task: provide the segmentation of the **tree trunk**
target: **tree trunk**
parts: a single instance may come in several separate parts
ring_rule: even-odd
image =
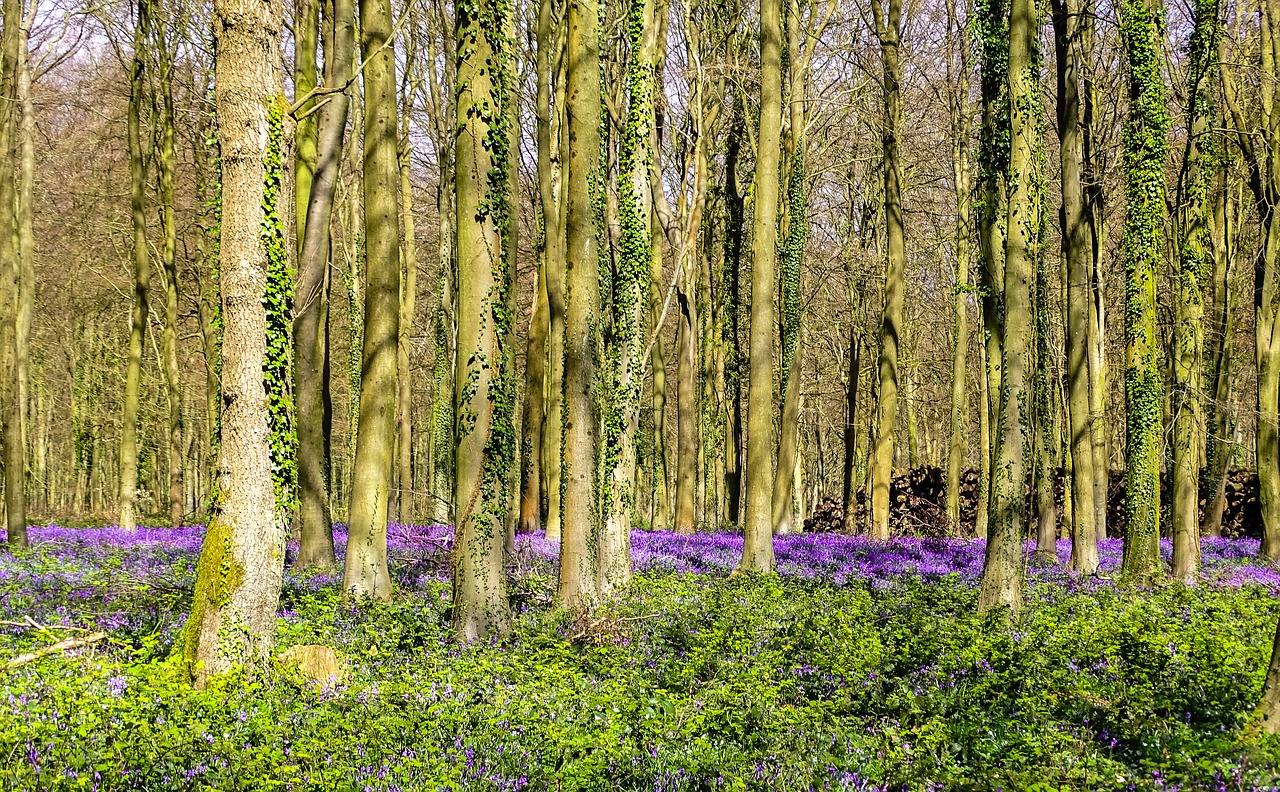
[[[1062,201],[1059,213],[1061,248],[1066,267],[1066,328],[1069,442],[1071,458],[1071,479],[1072,549],[1069,569],[1092,575],[1098,567],[1098,556],[1094,504],[1095,479],[1089,390],[1090,374],[1088,359],[1092,264],[1082,180],[1082,158],[1079,111],[1080,53],[1078,0],[1054,0],[1052,7],[1057,71],[1059,150],[1062,179]]]
[[[1156,289],[1158,269],[1163,265],[1165,201],[1164,165],[1168,129],[1167,94],[1161,71],[1162,36],[1159,7],[1151,0],[1127,0],[1120,8],[1120,29],[1128,64],[1129,108],[1125,134],[1126,216],[1124,245],[1126,280],[1125,304],[1127,441],[1126,446],[1126,529],[1122,576],[1131,581],[1144,583],[1160,573],[1159,541],[1160,453],[1163,386],[1156,316]]]
[[[1173,577],[1190,585],[1197,580],[1200,557],[1200,481],[1205,428],[1201,378],[1204,335],[1204,292],[1213,268],[1214,252],[1210,229],[1213,205],[1211,193],[1216,151],[1209,125],[1217,117],[1211,95],[1217,49],[1219,0],[1200,0],[1194,5],[1195,27],[1192,35],[1187,90],[1190,100],[1188,133],[1178,187],[1178,235],[1181,248],[1178,263],[1173,360],[1174,386],[1172,409],[1174,414],[1171,525],[1173,540]]]
[[[4,26],[0,39],[0,76],[4,101],[0,113],[0,407],[3,411],[3,428],[6,535],[8,544],[15,549],[25,549],[28,543],[26,519],[24,442],[22,438],[23,414],[19,381],[18,314],[23,297],[20,286],[21,268],[17,246],[15,135],[18,123],[16,96],[20,56],[23,7],[19,0],[5,0],[1,6]]]
[[[545,277],[547,314],[547,365],[544,384],[545,398],[541,464],[545,495],[545,528],[547,541],[559,542],[562,531],[563,393],[564,339],[565,328],[564,275],[565,214],[563,192],[561,188],[563,173],[562,157],[565,137],[564,70],[559,65],[562,52],[552,0],[540,0],[537,24],[537,87],[536,109],[538,203],[543,226],[540,266]]]
[[[1022,537],[1026,521],[1026,427],[1031,416],[1028,379],[1033,337],[1032,297],[1033,259],[1037,223],[1032,175],[1038,125],[1035,115],[1039,96],[1038,71],[1033,53],[1039,29],[1035,0],[1012,0],[1009,6],[1008,59],[1007,80],[1010,140],[1008,173],[1021,176],[1012,181],[1006,214],[1003,304],[1004,318],[1000,349],[1002,365],[1000,387],[991,393],[1000,402],[993,427],[998,427],[996,458],[992,466],[991,498],[992,512],[978,603],[979,611],[1006,607],[1016,613],[1021,607],[1024,579]]]
[[[761,59],[759,128],[757,142],[753,231],[753,254],[748,403],[746,491],[746,509],[744,517],[744,549],[739,570],[769,572],[775,566],[772,533],[772,467],[774,294],[776,278],[777,214],[782,111],[781,60],[782,37],[780,0],[760,0],[760,53]]]
[[[120,445],[119,474],[119,525],[122,530],[132,531],[137,527],[138,451],[137,429],[141,380],[142,355],[148,318],[148,300],[151,275],[145,216],[146,170],[149,157],[141,132],[141,112],[146,86],[146,56],[150,34],[151,0],[139,0],[134,35],[134,59],[130,74],[130,93],[128,109],[128,132],[130,167],[134,278]]]
[[[648,299],[651,262],[652,214],[650,165],[654,135],[654,109],[653,104],[657,27],[653,0],[635,0],[628,9],[627,30],[630,58],[627,68],[628,105],[619,152],[618,209],[620,234],[612,286],[612,325],[608,353],[611,395],[605,427],[604,447],[608,494],[599,550],[599,591],[606,595],[631,581],[631,519],[635,506],[637,461],[636,450],[648,331]]]
[[[223,414],[220,471],[220,500],[208,527],[197,567],[192,613],[183,631],[183,658],[187,672],[200,687],[211,677],[238,665],[260,667],[267,659],[272,643],[283,570],[286,530],[275,510],[267,432],[268,411],[263,368],[266,351],[266,313],[263,304],[267,264],[263,231],[267,143],[282,120],[284,100],[279,62],[279,39],[283,21],[282,3],[257,0],[216,0],[213,20],[217,73],[216,104],[222,156],[222,195],[221,252],[224,263],[221,279],[225,324],[223,350]]]
[[[396,344],[399,333],[399,298],[400,294],[397,95],[390,0],[360,0],[361,49],[365,65],[363,74],[365,90],[363,183],[366,278],[358,432],[352,476],[349,515],[349,536],[342,587],[350,594],[389,600],[392,593],[385,550],[395,428],[396,382]]]
[[[332,211],[342,155],[349,100],[345,91],[328,96],[325,104],[319,109],[315,163],[305,221],[300,227],[302,236],[295,301],[294,334],[295,394],[298,423],[299,519],[300,543],[296,567],[336,567],[328,492],[331,464],[328,426],[331,421],[329,340],[328,335]],[[354,7],[350,0],[334,0],[326,9],[325,84],[334,86],[348,79],[354,54]]]
[[[567,13],[567,151],[565,280],[564,365],[565,434],[563,458],[564,493],[558,598],[566,607],[586,607],[595,596],[598,520],[596,477],[600,432],[596,403],[597,369],[596,353],[601,337],[598,244],[594,207],[603,179],[600,138],[601,92],[597,0],[583,0],[569,5]]]
[[[887,0],[887,15],[879,0],[873,0],[872,8],[882,56],[884,121],[883,149],[884,206],[886,230],[886,263],[885,286],[878,365],[878,413],[872,482],[869,535],[875,540],[889,539],[890,489],[894,463],[899,394],[899,346],[902,327],[905,280],[905,240],[901,190],[903,168],[899,153],[899,137],[902,121],[901,66],[899,50],[901,30],[901,0]]]
[[[955,280],[953,307],[955,316],[951,389],[951,404],[946,477],[946,510],[949,532],[958,536],[961,519],[960,487],[965,465],[968,421],[967,390],[969,332],[968,328],[969,272],[971,266],[970,227],[971,184],[969,154],[971,117],[969,108],[970,54],[971,46],[967,22],[957,19],[955,0],[947,2],[949,36],[954,36],[959,58],[958,68],[953,72],[953,59],[948,56],[947,65],[949,90],[947,100],[950,119],[952,162],[956,208],[954,245],[955,261]]]
[[[512,409],[511,377],[504,367],[509,358],[502,348],[510,321],[506,294],[512,286],[506,264],[511,205],[505,171],[515,166],[507,141],[512,70],[505,35],[503,4],[484,4],[471,11],[461,6],[456,19],[457,71],[457,124],[455,185],[458,264],[458,336],[454,398],[458,413],[454,501],[457,512],[457,533],[453,550],[453,627],[458,638],[467,643],[506,634],[510,629],[503,563],[504,523],[507,510],[507,472],[516,439],[509,419]]]
[[[847,375],[844,438],[843,505],[843,528],[845,533],[852,534],[857,530],[856,515],[857,511],[856,470],[857,440],[857,406],[859,382],[861,347],[856,328],[851,325],[849,331],[849,366]]]
[[[176,255],[177,231],[174,186],[177,162],[174,144],[175,126],[175,112],[172,88],[172,55],[162,41],[158,49],[158,74],[161,95],[157,163],[162,241],[161,252],[165,293],[162,353],[162,363],[168,403],[168,422],[166,440],[168,463],[168,501],[170,526],[176,528],[181,524],[183,516],[183,418],[182,387],[178,359],[178,275]]]
[[[399,297],[400,325],[397,339],[396,476],[397,483],[389,509],[393,519],[401,523],[412,523],[416,514],[414,507],[412,383],[410,354],[416,315],[417,265],[416,230],[413,209],[413,188],[411,170],[411,147],[407,114],[402,123],[397,160],[401,201],[401,222],[403,233],[401,256],[401,288]],[[410,86],[405,105],[412,106],[415,91]]]
[[[1235,302],[1230,287],[1230,279],[1233,267],[1235,224],[1240,202],[1231,199],[1226,185],[1225,170],[1220,168],[1217,175],[1212,223],[1214,261],[1213,288],[1214,331],[1211,336],[1213,350],[1208,356],[1210,363],[1208,378],[1213,388],[1213,396],[1208,405],[1206,421],[1205,474],[1206,506],[1202,518],[1202,535],[1216,537],[1221,535],[1223,514],[1225,510],[1225,487],[1233,445],[1234,418],[1231,400],[1232,378],[1232,341],[1235,331]]]
[[[547,337],[549,325],[547,304],[546,261],[540,259],[526,351],[524,404],[521,425],[522,437],[520,463],[520,506],[517,533],[533,533],[542,528],[541,513],[543,499],[542,472],[544,414],[546,399]]]

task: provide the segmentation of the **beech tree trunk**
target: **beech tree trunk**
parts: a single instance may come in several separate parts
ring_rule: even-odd
[[[773,446],[772,432],[774,395],[773,380],[774,298],[777,260],[777,216],[782,105],[781,62],[782,37],[780,0],[760,0],[760,107],[755,179],[751,319],[750,336],[744,530],[744,548],[739,570],[765,572],[773,570],[772,510]]]
[[[299,522],[300,543],[295,565],[301,567],[331,568],[336,566],[328,489],[332,472],[330,431],[332,408],[330,392],[329,305],[332,214],[344,143],[349,104],[348,94],[343,90],[327,96],[325,104],[318,110],[316,156],[305,220],[300,227],[301,243],[294,306],[294,374],[298,432]],[[328,0],[325,9],[325,84],[334,87],[349,79],[354,54],[354,4],[349,0]]]
[[[1125,387],[1127,422],[1126,465],[1126,529],[1122,576],[1139,584],[1161,574],[1159,552],[1160,444],[1162,428],[1163,385],[1156,317],[1156,279],[1164,257],[1165,182],[1163,173],[1168,129],[1167,93],[1161,70],[1162,27],[1159,6],[1152,0],[1126,0],[1120,8],[1121,34],[1128,65],[1129,103],[1125,137],[1126,212],[1124,249],[1126,278],[1125,311],[1126,358]]]
[[[1062,186],[1062,201],[1059,214],[1061,250],[1066,267],[1066,327],[1069,449],[1071,456],[1071,481],[1072,549],[1069,569],[1092,575],[1099,566],[1094,504],[1095,473],[1090,395],[1089,338],[1092,260],[1082,179],[1083,171],[1080,126],[1081,45],[1078,0],[1054,0],[1052,8],[1057,70],[1059,152]]]
[[[880,0],[872,0],[875,27],[881,48],[884,116],[883,150],[884,205],[886,229],[886,272],[878,367],[878,415],[872,479],[869,536],[883,541],[889,538],[889,496],[894,463],[899,394],[899,345],[902,328],[905,281],[905,240],[901,190],[903,166],[900,159],[898,138],[902,124],[901,66],[899,49],[901,32],[901,0],[887,0],[887,8],[882,7]]]
[[[134,35],[134,58],[130,74],[130,91],[128,109],[128,138],[130,165],[133,258],[134,278],[119,457],[119,525],[122,530],[131,531],[137,527],[138,443],[137,439],[142,357],[148,318],[148,303],[151,275],[149,250],[147,245],[145,213],[146,173],[149,151],[141,133],[141,109],[146,88],[146,54],[149,48],[151,7],[152,0],[138,0]]]
[[[1038,14],[1034,0],[1011,0],[1009,18],[1007,88],[1008,93],[1010,142],[1008,173],[1020,176],[1011,180],[1006,217],[1003,302],[1004,318],[1000,350],[1002,364],[1001,387],[991,392],[999,403],[992,429],[998,429],[991,485],[991,516],[978,604],[979,611],[1005,607],[1016,613],[1020,609],[1024,582],[1024,560],[1022,538],[1026,523],[1027,447],[1026,427],[1030,427],[1032,406],[1028,379],[1032,362],[1033,323],[1032,310],[1033,249],[1038,221],[1034,205],[1032,173],[1038,126],[1035,116],[1039,90],[1038,73],[1032,53],[1038,33]]]
[[[481,4],[472,10],[459,6],[455,24],[459,68],[457,74],[457,124],[455,184],[458,263],[458,336],[454,398],[458,416],[454,471],[457,532],[453,550],[453,628],[464,643],[504,635],[511,629],[503,566],[508,469],[514,448],[512,376],[504,370],[509,359],[502,347],[511,320],[506,299],[512,285],[506,259],[511,207],[506,171],[515,166],[508,136],[513,75],[505,38],[505,3]]]
[[[567,607],[587,607],[595,597],[599,514],[596,498],[596,473],[601,433],[596,402],[597,368],[596,352],[601,341],[598,244],[594,204],[603,181],[600,138],[601,101],[600,58],[597,0],[580,0],[569,5],[567,13],[567,147],[565,280],[564,365],[565,432],[563,459],[564,493],[558,598]]]
[[[217,71],[216,102],[222,161],[221,281],[224,314],[222,435],[219,470],[221,499],[212,514],[197,566],[192,612],[182,634],[182,654],[186,670],[198,687],[232,666],[260,667],[267,659],[272,643],[284,563],[286,527],[276,513],[267,433],[268,413],[263,367],[266,351],[266,313],[263,303],[267,265],[263,231],[266,153],[275,114],[278,125],[284,106],[279,46],[284,11],[280,0],[216,0],[213,21]]]
[[[363,75],[365,89],[363,181],[367,284],[365,289],[363,346],[357,442],[352,477],[343,587],[348,594],[390,600],[391,590],[385,551],[395,432],[397,341],[399,333],[400,295],[397,91],[390,0],[360,0],[361,51],[365,63]]]

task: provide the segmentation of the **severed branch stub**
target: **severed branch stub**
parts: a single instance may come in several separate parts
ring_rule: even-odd
[[[16,657],[6,663],[5,669],[8,670],[16,668],[46,656],[98,643],[106,639],[108,635],[104,632],[96,632],[86,636],[65,639],[42,649]]]

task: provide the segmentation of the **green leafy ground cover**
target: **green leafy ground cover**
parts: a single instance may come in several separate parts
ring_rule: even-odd
[[[322,644],[335,648],[349,669],[345,682],[321,687],[282,667],[256,678],[226,678],[202,693],[187,688],[170,657],[188,602],[199,532],[169,541],[78,541],[72,532],[46,536],[28,556],[0,558],[0,619],[10,622],[0,630],[0,662],[77,632],[22,627],[23,620],[107,630],[107,642],[0,671],[0,787],[5,789],[260,790],[834,790],[1269,789],[1280,783],[1280,742],[1241,738],[1241,729],[1257,696],[1279,609],[1272,588],[1261,582],[1129,590],[1035,574],[1025,612],[1014,625],[976,614],[974,582],[960,572],[833,580],[799,575],[729,578],[723,571],[679,572],[677,563],[643,565],[630,591],[592,618],[554,609],[554,559],[526,546],[516,564],[512,598],[519,613],[510,643],[459,648],[447,633],[448,584],[442,580],[443,545],[433,540],[392,546],[398,598],[391,604],[343,602],[333,577],[287,575],[277,645]]]

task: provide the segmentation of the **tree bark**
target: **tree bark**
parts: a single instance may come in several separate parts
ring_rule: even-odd
[[[958,535],[961,518],[960,490],[966,454],[968,421],[967,390],[969,329],[968,325],[969,271],[971,267],[970,224],[971,185],[969,146],[971,119],[969,104],[970,62],[969,55],[971,47],[967,22],[958,19],[955,0],[947,2],[949,36],[954,36],[959,58],[958,69],[954,67],[952,56],[947,58],[948,93],[947,100],[950,120],[952,165],[956,206],[954,243],[955,265],[955,283],[953,299],[954,325],[950,419],[946,479],[946,510],[949,532]]]
[[[1125,304],[1127,441],[1126,446],[1126,529],[1122,576],[1131,581],[1144,583],[1160,573],[1159,547],[1160,447],[1162,424],[1163,385],[1156,317],[1156,286],[1158,269],[1163,265],[1165,204],[1164,162],[1167,151],[1167,94],[1161,70],[1162,37],[1159,6],[1151,0],[1127,0],[1120,8],[1121,34],[1128,65],[1129,109],[1125,135],[1126,213],[1124,250],[1126,278]]]
[[[1089,337],[1092,263],[1082,179],[1083,169],[1080,128],[1080,103],[1079,88],[1081,60],[1078,0],[1054,0],[1052,10],[1055,36],[1059,149],[1062,184],[1062,200],[1059,216],[1062,255],[1066,265],[1066,325],[1069,443],[1072,475],[1070,493],[1072,521],[1070,570],[1093,575],[1098,565],[1094,502],[1095,479],[1090,401]]]
[[[172,54],[162,33],[157,50],[157,61],[160,92],[160,104],[157,165],[162,243],[161,256],[165,293],[162,352],[162,362],[168,405],[168,421],[166,439],[168,462],[168,501],[170,527],[179,527],[183,517],[183,409],[182,386],[178,360],[178,273],[176,255],[177,229],[174,187],[177,164],[174,139],[175,133],[175,112],[172,84],[173,69]]]
[[[330,436],[327,429],[331,422],[329,324],[329,302],[332,214],[343,149],[349,104],[348,93],[342,91],[329,95],[318,112],[316,154],[306,217],[301,227],[302,238],[295,298],[294,335],[295,395],[298,424],[299,522],[300,542],[296,567],[332,568],[336,566],[328,491],[331,473]],[[349,79],[354,52],[354,4],[349,0],[332,0],[326,4],[325,84],[337,86]]]
[[[363,74],[365,90],[363,184],[367,282],[365,290],[363,343],[358,430],[348,519],[349,533],[342,588],[351,595],[390,600],[391,591],[385,550],[395,428],[396,382],[396,344],[399,333],[399,297],[400,293],[397,98],[390,0],[360,0],[361,51],[365,64]]]
[[[872,1],[875,28],[881,48],[883,76],[883,168],[886,235],[886,272],[878,367],[878,415],[872,479],[870,537],[886,541],[889,537],[889,496],[894,463],[899,394],[899,344],[902,327],[905,280],[905,241],[901,193],[902,171],[898,140],[902,123],[901,66],[899,50],[901,31],[901,0],[887,0],[887,9],[882,7],[880,0]]]
[[[569,5],[567,15],[567,148],[564,359],[565,436],[563,458],[564,493],[558,598],[567,607],[584,607],[595,598],[599,523],[596,478],[600,433],[596,403],[597,369],[596,351],[601,341],[598,244],[593,204],[603,186],[600,137],[601,93],[597,0],[580,0]]]
[[[149,155],[141,133],[141,107],[144,101],[146,60],[150,34],[151,0],[138,0],[134,37],[134,58],[130,73],[130,92],[128,110],[128,133],[130,165],[134,279],[121,430],[119,467],[119,525],[122,530],[132,531],[137,527],[138,451],[137,430],[141,381],[142,356],[148,317],[148,301],[151,275],[149,251],[147,246],[145,212],[146,172]]]
[[[220,459],[221,497],[208,527],[197,567],[192,612],[182,635],[185,669],[198,686],[235,665],[259,667],[267,660],[272,643],[284,561],[286,527],[276,514],[267,435],[268,412],[263,370],[266,347],[266,313],[262,302],[268,262],[263,237],[265,174],[264,160],[272,125],[271,113],[282,117],[284,104],[279,46],[284,11],[279,0],[216,0],[213,21],[217,71],[216,104],[222,156],[222,179],[221,281],[225,322],[223,350],[223,414]]]
[[[1197,580],[1200,560],[1200,487],[1205,419],[1202,395],[1204,328],[1204,293],[1213,269],[1214,253],[1210,228],[1212,220],[1215,147],[1210,125],[1217,115],[1212,103],[1212,78],[1215,74],[1220,0],[1199,0],[1194,6],[1195,28],[1192,32],[1187,92],[1190,100],[1188,132],[1178,186],[1178,236],[1181,248],[1178,263],[1173,360],[1174,386],[1172,409],[1174,417],[1171,520],[1173,540],[1173,577],[1190,585]]]
[[[508,144],[509,113],[513,76],[505,38],[504,3],[486,3],[470,9],[460,6],[456,17],[457,85],[457,124],[455,181],[458,264],[458,337],[454,396],[457,412],[454,501],[457,512],[457,533],[453,550],[453,628],[460,641],[471,642],[505,634],[511,629],[503,565],[504,522],[507,510],[507,472],[515,440],[511,419],[512,396],[503,345],[511,318],[507,312],[507,294],[511,286],[507,264],[507,235],[512,232],[506,170],[515,167]]]
[[[1039,87],[1033,52],[1038,31],[1038,14],[1034,0],[1011,0],[1009,12],[1007,89],[1009,112],[1009,172],[1011,185],[1006,212],[1003,304],[1004,316],[1001,350],[1001,387],[991,393],[1000,402],[993,427],[998,427],[996,457],[992,465],[991,520],[978,602],[979,611],[1005,607],[1016,613],[1021,607],[1024,579],[1022,537],[1026,521],[1027,439],[1024,428],[1031,423],[1028,377],[1033,338],[1032,309],[1033,248],[1038,220],[1034,211],[1033,178],[1035,138],[1038,133],[1036,113]]]
[[[749,361],[746,490],[743,557],[738,568],[744,571],[770,572],[775,564],[772,536],[772,466],[774,297],[777,259],[777,216],[782,105],[781,64],[782,37],[780,0],[760,0],[760,50],[761,60],[759,125],[756,156],[751,316]]]

